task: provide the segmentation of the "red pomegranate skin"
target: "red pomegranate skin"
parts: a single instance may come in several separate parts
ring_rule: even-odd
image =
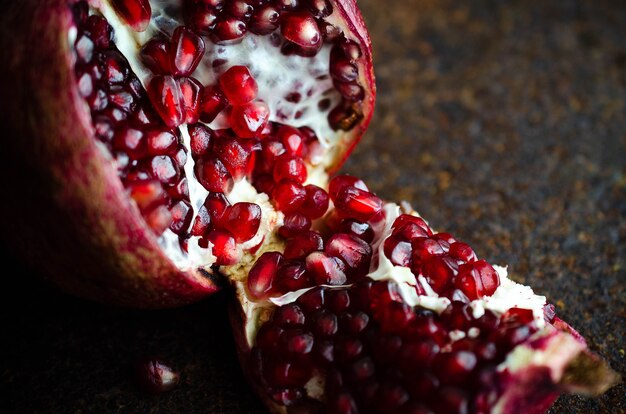
[[[149,308],[178,306],[198,300],[216,291],[218,287],[213,275],[196,271],[181,272],[163,253],[139,212],[127,196],[112,162],[94,141],[90,114],[77,90],[68,33],[72,18],[68,2],[56,0],[14,2],[0,17],[3,33],[0,41],[3,64],[0,69],[1,88],[0,119],[6,139],[3,145],[0,162],[5,183],[1,214],[6,219],[2,229],[2,239],[8,249],[24,257],[28,264],[39,270],[53,283],[71,294],[98,301],[118,305]]]
[[[5,222],[0,231],[1,241],[6,248],[67,293],[108,304],[144,308],[176,307],[199,300],[218,290],[218,278],[214,271],[180,271],[163,253],[136,206],[129,201],[112,162],[95,141],[89,112],[78,92],[68,34],[72,19],[68,0],[26,0],[3,5],[0,17],[0,57],[3,63],[0,67],[0,120],[5,138],[0,153],[0,170],[4,179],[4,195],[0,210]],[[368,93],[361,106],[362,120],[342,137],[332,157],[330,172],[339,168],[365,131],[371,118],[375,100],[375,87],[369,36],[355,2],[347,0],[332,3],[338,13],[328,21],[353,34],[360,45],[365,65],[359,68],[360,81]]]

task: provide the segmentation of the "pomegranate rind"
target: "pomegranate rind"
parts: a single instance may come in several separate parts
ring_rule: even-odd
[[[334,8],[333,13],[326,18],[327,22],[339,27],[349,40],[356,42],[361,48],[362,57],[356,60],[359,75],[358,79],[359,83],[365,90],[365,97],[358,108],[363,118],[349,131],[337,131],[340,137],[335,145],[333,154],[329,154],[329,158],[327,171],[331,174],[339,169],[367,130],[373,114],[376,98],[376,87],[373,64],[371,39],[356,1],[352,0],[331,1]]]
[[[166,257],[153,234],[123,188],[112,159],[96,142],[88,108],[78,93],[68,32],[73,23],[68,1],[50,0],[38,1],[30,0],[6,6],[1,18],[3,34],[0,39],[3,64],[0,73],[3,94],[0,104],[0,117],[7,139],[4,143],[0,162],[5,180],[5,196],[0,211],[7,220],[0,233],[7,248],[22,256],[28,263],[43,273],[48,280],[71,294],[110,304],[146,308],[174,307],[196,301],[218,290],[216,280],[210,272],[197,270],[181,271]]]

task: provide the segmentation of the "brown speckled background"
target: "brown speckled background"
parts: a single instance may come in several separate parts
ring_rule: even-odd
[[[474,246],[478,253],[496,263],[509,263],[514,279],[528,283],[556,303],[559,313],[587,336],[591,348],[605,356],[622,376],[626,375],[626,5],[620,0],[492,1],[360,0],[373,39],[379,94],[373,126],[343,170],[363,176],[383,198],[409,200],[436,228],[447,229]],[[148,312],[114,309],[78,300],[33,283],[19,264],[8,285],[1,289],[0,317],[1,325],[0,412],[99,413],[159,413],[164,412],[255,413],[264,411],[242,379],[225,314],[225,294],[181,310]],[[186,379],[180,388],[163,396],[145,396],[136,390],[127,371],[134,356],[156,353],[169,358]],[[626,391],[622,384],[598,399],[565,396],[553,407],[552,413],[625,413]],[[17,264],[11,257],[4,263]]]

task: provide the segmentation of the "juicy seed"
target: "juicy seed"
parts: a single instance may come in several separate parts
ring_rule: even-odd
[[[305,186],[305,200],[301,207],[302,213],[312,220],[323,216],[328,209],[329,203],[329,198],[327,193],[321,188],[312,184],[310,184]]]
[[[256,98],[258,91],[257,83],[250,73],[247,67],[243,66],[233,66],[220,76],[219,83],[222,91],[232,105],[242,105],[252,101]]]
[[[232,176],[220,159],[216,157],[211,157],[211,158],[200,160],[195,166],[195,173],[201,185],[208,190],[213,192],[226,193],[230,192],[234,184]]]
[[[208,123],[212,122],[219,113],[224,109],[225,109],[228,103],[226,98],[217,86],[210,86],[205,88],[201,98],[200,111],[200,118],[203,122]]]
[[[143,32],[147,28],[152,14],[149,0],[112,0],[112,5],[120,16],[137,32]]]
[[[278,182],[282,180],[292,180],[302,184],[307,179],[307,171],[306,166],[301,158],[286,154],[279,157],[276,161],[273,171],[273,176],[275,181]]]
[[[218,20],[211,34],[211,39],[218,44],[234,44],[241,41],[247,30],[246,24],[242,20],[235,18],[227,18],[222,20]]]
[[[277,209],[284,212],[286,214],[296,212],[304,202],[306,197],[306,192],[301,184],[297,182],[289,180],[281,180],[275,187],[272,194],[273,199]]]
[[[206,154],[210,151],[214,138],[214,134],[212,130],[206,126],[201,124],[188,125],[188,132],[190,136],[190,142],[191,152],[193,157],[200,157]]]
[[[303,231],[307,231],[311,226],[311,220],[306,216],[302,214],[296,213],[292,213],[292,214],[285,216],[283,226],[280,227],[278,231],[280,235],[286,238],[290,238],[302,233]]]
[[[262,214],[261,209],[257,204],[244,202],[238,202],[228,208],[223,221],[224,228],[230,232],[238,243],[242,243],[251,239],[255,236],[259,228]]]
[[[135,363],[135,378],[140,388],[145,391],[153,394],[157,394],[169,391],[177,387],[180,379],[179,374],[175,371],[165,362],[159,359],[153,358],[143,358]]]
[[[168,75],[172,73],[170,62],[170,44],[167,40],[159,38],[154,38],[145,43],[140,52],[140,55],[144,64],[154,73],[160,75]]]
[[[279,12],[273,5],[269,4],[257,9],[252,16],[249,26],[251,32],[261,35],[269,34],[278,28],[279,20]]]
[[[500,284],[499,276],[493,267],[484,260],[461,265],[459,268],[459,273],[456,280],[456,285],[471,301],[483,296],[489,296],[493,294]]]
[[[323,240],[320,234],[314,231],[308,231],[296,235],[288,241],[287,245],[284,252],[286,258],[290,259],[294,259],[306,257],[310,253],[323,250],[324,246]]]
[[[300,11],[298,12],[292,12],[284,13],[281,17],[281,33],[284,37],[286,39],[304,49],[314,49],[316,50],[321,46],[322,38],[319,28],[315,19],[311,14],[305,11]]]
[[[265,102],[260,101],[256,101],[234,106],[233,106],[230,113],[230,125],[236,135],[242,138],[251,138],[258,137],[262,132],[268,123],[270,114],[269,107]]]
[[[266,252],[258,259],[250,271],[247,282],[248,291],[253,298],[260,299],[267,297],[272,290],[277,271],[283,260],[282,254],[275,252]]]
[[[174,31],[172,38],[172,43],[170,55],[171,67],[173,71],[174,75],[183,76],[189,76],[196,69],[204,54],[205,48],[205,44],[201,37],[185,26],[179,26]]]
[[[149,83],[147,91],[151,101],[159,115],[168,127],[174,128],[180,125],[183,121],[183,107],[182,94],[178,83],[173,76],[159,76],[154,77]]]
[[[365,183],[359,178],[348,175],[340,175],[335,177],[330,181],[329,186],[329,195],[331,199],[335,202],[340,192],[344,187],[351,186],[365,191],[369,191]]]
[[[372,250],[369,244],[355,236],[344,234],[336,234],[328,240],[325,251],[329,255],[340,258],[347,266],[346,271],[353,277],[363,277],[368,272],[372,254]]]
[[[209,233],[206,237],[207,241],[212,244],[212,253],[216,258],[215,264],[220,265],[231,265],[238,262],[241,254],[237,246],[234,238],[230,233],[223,231],[216,230]]]
[[[334,200],[337,210],[343,215],[349,218],[353,218],[365,222],[373,218],[382,211],[383,205],[382,200],[372,193],[360,189],[352,186],[346,186],[341,189]]]
[[[179,86],[181,91],[182,106],[183,112],[183,119],[185,123],[192,124],[197,122],[199,118],[199,106],[203,87],[198,81],[193,78],[182,77],[178,79]]]
[[[331,256],[322,252],[313,252],[308,255],[306,259],[306,268],[308,272],[310,272],[316,284],[335,285],[341,285],[346,283],[347,277],[345,272],[346,266],[339,258]]]

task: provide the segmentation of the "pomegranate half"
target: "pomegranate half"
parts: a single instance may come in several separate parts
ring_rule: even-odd
[[[139,0],[93,1],[43,0],[8,4],[2,16],[2,119],[7,139],[2,163],[8,182],[7,193],[21,194],[2,203],[5,241],[67,292],[104,302],[137,307],[175,306],[198,300],[218,289],[217,266],[235,262],[273,240],[272,232],[289,213],[300,200],[310,206],[308,220],[316,216],[315,204],[324,200],[326,176],[340,165],[366,129],[374,104],[375,91],[369,39],[354,1],[155,1]]]

